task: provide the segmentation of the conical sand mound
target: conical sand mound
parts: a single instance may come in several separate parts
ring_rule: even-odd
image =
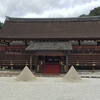
[[[75,82],[82,81],[81,77],[80,77],[74,67],[72,66],[66,75],[64,76],[63,81],[71,82]]]
[[[36,79],[36,77],[35,77],[27,66],[25,66],[25,67],[22,71],[18,76],[16,80],[19,81],[35,81]]]

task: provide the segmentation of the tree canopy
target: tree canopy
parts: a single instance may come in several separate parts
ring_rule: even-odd
[[[83,14],[78,17],[84,17],[89,15]]]
[[[99,16],[100,14],[100,7],[96,7],[98,8],[94,8],[94,9],[90,11],[89,16]]]
[[[80,15],[79,17],[92,16],[100,16],[100,7],[97,7],[92,10],[90,10],[90,13],[88,15],[84,14]]]

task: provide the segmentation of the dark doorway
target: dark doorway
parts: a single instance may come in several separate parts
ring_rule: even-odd
[[[59,56],[45,56],[45,63],[59,63],[59,62],[61,59],[61,57]]]

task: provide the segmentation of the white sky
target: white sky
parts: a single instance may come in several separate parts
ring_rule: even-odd
[[[41,18],[46,17],[51,18],[62,17],[60,18],[65,17],[77,17],[82,14],[88,14],[90,11],[91,10],[95,8],[96,7],[100,6],[100,0],[0,0],[0,21],[4,22],[3,21],[5,20],[5,16],[16,17],[20,17],[37,18]]]

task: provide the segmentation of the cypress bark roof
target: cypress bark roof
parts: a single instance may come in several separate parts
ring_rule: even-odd
[[[70,42],[33,42],[25,49],[28,50],[72,50],[72,46]]]
[[[4,23],[3,27],[0,32],[0,38],[5,38],[10,39],[8,38],[17,39],[56,39],[75,39],[99,39],[100,37],[100,16],[95,16],[97,17],[84,17],[78,18],[80,17],[74,18],[16,18],[6,17],[5,23]]]

